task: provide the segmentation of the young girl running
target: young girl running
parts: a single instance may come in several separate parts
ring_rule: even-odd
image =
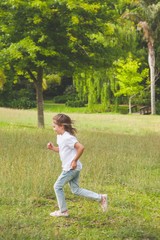
[[[47,148],[55,152],[59,153],[62,164],[62,172],[58,178],[54,185],[54,189],[56,196],[59,208],[60,209],[49,214],[56,217],[63,216],[65,217],[69,215],[65,199],[63,188],[65,184],[69,183],[72,193],[95,200],[101,203],[101,206],[104,212],[106,211],[107,207],[107,194],[99,194],[79,187],[79,178],[80,172],[82,168],[82,165],[79,159],[82,154],[84,150],[84,146],[78,141],[75,135],[77,131],[72,125],[73,123],[69,116],[62,114],[58,114],[53,117],[53,128],[57,135],[57,146],[55,146],[50,141],[47,145]]]

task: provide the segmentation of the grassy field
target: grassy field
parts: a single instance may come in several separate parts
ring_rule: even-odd
[[[45,100],[44,103],[44,107],[45,111],[56,112],[76,113],[89,113],[93,112],[102,113],[104,112],[104,108],[100,105],[102,104],[94,104],[94,108],[92,108],[92,112],[89,108],[88,110],[87,104],[85,107],[71,107],[67,106],[64,104],[54,103],[53,101],[49,100]],[[119,105],[117,111],[119,112],[117,113],[127,114],[128,112],[128,105]],[[110,107],[111,112],[115,112],[115,107],[116,106],[112,105]]]
[[[160,116],[123,115],[71,113],[70,116],[75,120],[75,124],[78,129],[78,138],[85,146],[85,151],[81,159],[83,165],[83,169],[81,173],[81,186],[100,193],[107,193],[109,197],[109,208],[107,213],[102,213],[98,203],[72,195],[68,187],[65,187],[66,197],[70,214],[69,218],[51,218],[48,213],[57,209],[57,204],[53,189],[53,185],[61,170],[60,162],[58,156],[50,152],[46,149],[46,145],[49,140],[55,142],[56,137],[52,130],[51,125],[53,113],[49,112],[45,112],[45,121],[46,125],[45,129],[37,129],[37,115],[36,111],[30,110],[15,110],[0,108],[0,149],[1,171],[0,179],[1,185],[1,234],[0,239],[7,240],[17,239],[20,240],[50,240],[54,239],[79,240],[90,240],[123,239],[130,240],[134,239],[145,240],[156,240],[160,239],[160,149]]]
[[[81,107],[77,108],[73,107],[69,107],[64,104],[59,104],[52,102],[54,101],[49,100],[45,100],[44,103],[44,107],[45,111],[56,112],[61,112],[74,113],[72,112],[84,113],[88,110],[87,109],[86,107]]]

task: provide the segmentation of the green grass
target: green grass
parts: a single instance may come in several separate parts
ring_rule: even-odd
[[[69,107],[64,104],[58,104],[51,102],[53,101],[48,100],[47,102],[47,99],[44,103],[44,107],[45,111],[54,112],[61,112],[72,113],[74,112],[79,113],[83,113],[87,112],[87,108],[85,107],[81,107],[77,108],[73,107]]]
[[[78,107],[69,107],[64,104],[59,104],[52,102],[54,101],[49,100],[45,100],[44,103],[44,107],[45,111],[52,112],[58,112],[75,113],[89,113],[93,112],[102,113],[104,112],[104,109],[101,104],[94,104],[94,108],[93,106],[92,111],[91,110],[87,108],[87,104],[85,107],[81,107],[77,108]],[[122,105],[118,107],[118,112],[123,114],[127,114],[128,112],[128,105]],[[115,107],[110,105],[112,113],[113,112],[115,112]],[[108,112],[105,113],[108,114]]]
[[[93,114],[85,114],[71,113],[70,116],[76,120],[76,125],[79,131],[78,136],[79,140],[85,145],[85,151],[81,159],[83,165],[83,169],[81,173],[81,186],[102,193],[108,193],[109,199],[109,208],[107,213],[103,214],[98,203],[72,195],[67,185],[65,188],[66,197],[70,215],[68,218],[53,218],[48,215],[57,208],[57,204],[53,190],[53,185],[61,170],[60,162],[58,156],[52,153],[46,149],[46,145],[49,140],[55,142],[56,137],[52,130],[51,126],[52,116],[55,113],[45,112],[45,116],[46,128],[42,130],[36,128],[36,112],[32,110],[16,110],[0,108],[1,121],[0,124],[0,149],[1,171],[0,179],[1,185],[1,239],[5,240],[18,239],[52,240],[53,239],[95,240],[104,239],[137,239],[149,240],[160,239],[160,229],[159,225],[160,215],[160,192],[159,188],[160,184],[160,151],[159,147],[160,137],[160,117],[156,116]]]

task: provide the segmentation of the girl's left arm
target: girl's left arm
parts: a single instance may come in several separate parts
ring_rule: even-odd
[[[54,146],[53,143],[49,142],[47,145],[47,147],[49,150],[53,150],[55,152],[59,152],[59,147]]]
[[[77,166],[77,162],[80,157],[83,153],[84,149],[84,147],[81,143],[77,142],[76,144],[75,142],[74,148],[75,148],[77,153],[76,154],[76,155],[71,164],[72,169],[75,169]]]

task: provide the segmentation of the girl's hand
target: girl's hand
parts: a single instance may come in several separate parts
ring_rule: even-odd
[[[74,169],[72,170],[76,169],[77,165],[77,161],[73,160],[71,163],[71,169]]]
[[[47,145],[47,148],[50,150],[54,150],[54,146],[50,141]]]

